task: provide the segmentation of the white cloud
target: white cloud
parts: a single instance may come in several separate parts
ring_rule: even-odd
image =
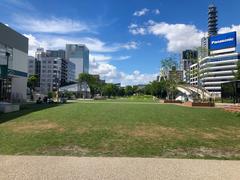
[[[160,14],[160,10],[159,9],[155,9],[154,11],[153,9],[153,13],[156,15],[159,15]]]
[[[90,65],[90,73],[92,74],[96,74],[100,75],[100,77],[108,81],[114,79],[118,77],[117,68],[114,66],[110,64],[106,63],[91,62]]]
[[[108,61],[112,59],[112,57],[107,55],[101,54],[90,54],[89,57],[90,61],[94,62],[95,61],[101,62],[102,61]]]
[[[136,24],[131,24],[129,27],[129,31],[133,34],[141,34],[139,35],[152,34],[167,39],[167,50],[170,52],[179,52],[186,49],[193,48],[200,46],[201,39],[204,35],[203,31],[197,29],[195,25],[179,24],[170,24],[163,22],[155,22],[152,20],[150,20],[142,26],[141,27]],[[137,30],[140,28],[144,29],[140,31]],[[143,32],[145,33],[140,33]]]
[[[201,31],[196,28],[197,27],[193,25],[179,24],[170,24],[163,22],[159,22],[161,23],[156,23],[149,26],[148,29],[149,33],[162,37],[166,38],[168,40],[167,49],[170,52],[177,52],[181,51],[185,49],[192,48],[200,46],[201,39],[204,35],[204,32]]]
[[[119,83],[119,82],[124,86],[129,85],[146,84],[156,79],[157,75],[157,73],[155,74],[151,74],[141,73],[140,71],[136,70],[129,74],[121,71],[118,71],[117,67],[105,62],[99,62],[101,63],[95,62],[91,62],[90,65],[90,73],[95,74],[99,74],[101,78],[106,80],[106,82],[111,83]]]
[[[128,50],[133,49],[137,49],[139,45],[138,43],[134,41],[129,41],[131,42],[128,42],[124,44],[121,45],[121,47],[127,49]]]
[[[136,42],[132,41],[127,43],[121,44],[108,44],[96,38],[87,37],[79,38],[74,38],[63,36],[34,36],[31,34],[24,34],[28,39],[29,37],[29,55],[34,55],[36,50],[38,47],[42,47],[45,49],[65,49],[66,44],[85,44],[93,54],[94,52],[101,53],[105,53],[114,52],[118,51],[122,49],[128,49],[126,50],[132,49],[136,49],[138,45]]]
[[[150,11],[148,10],[150,9],[144,8],[143,9],[139,11],[135,11],[133,15],[136,16],[143,16]]]
[[[120,57],[116,59],[121,60],[126,60],[132,57],[130,56],[120,56]]]
[[[240,42],[240,25],[233,25],[230,27],[224,27],[219,29],[219,34],[230,32],[236,31],[237,33],[238,42]]]
[[[23,30],[27,32],[46,33],[55,33],[64,34],[73,32],[77,32],[90,31],[90,25],[87,25],[86,23],[67,18],[59,18],[53,17],[46,19],[40,19],[29,17],[15,16],[15,18],[14,18],[19,29]]]
[[[145,28],[141,27],[140,27],[136,24],[132,24],[127,28],[129,28],[129,32],[133,34],[134,35],[139,35],[137,34],[144,35],[147,33],[147,32]]]

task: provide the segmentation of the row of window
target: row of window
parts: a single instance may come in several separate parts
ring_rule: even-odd
[[[207,58],[202,61],[201,64],[205,62],[205,61],[209,62],[213,62],[224,61],[231,60],[240,59],[240,55],[234,55],[230,56],[221,57],[213,58]]]

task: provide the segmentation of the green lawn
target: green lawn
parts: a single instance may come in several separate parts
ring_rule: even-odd
[[[35,105],[30,108],[26,107],[19,112],[0,115],[0,154],[19,155],[56,155],[89,156],[120,156],[143,157],[205,158],[230,159],[240,159],[240,115],[226,112],[220,109],[192,108],[178,106],[153,103],[136,103],[120,102],[116,101],[99,101],[71,103],[57,106],[51,105]]]

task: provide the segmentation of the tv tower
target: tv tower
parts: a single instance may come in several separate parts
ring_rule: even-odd
[[[210,4],[212,5],[209,5],[208,10],[208,35],[211,36],[217,35],[218,31],[217,24],[218,26],[217,22],[218,20],[217,11],[218,13],[216,6],[214,4]]]

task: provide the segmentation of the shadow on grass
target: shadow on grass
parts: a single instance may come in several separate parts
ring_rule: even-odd
[[[5,113],[0,113],[0,124],[10,121],[22,116],[35,112],[40,111],[51,108],[64,105],[66,104],[70,104],[71,102],[70,103],[60,104],[62,103],[46,104],[28,104],[20,105],[20,111],[8,113],[4,114]]]

